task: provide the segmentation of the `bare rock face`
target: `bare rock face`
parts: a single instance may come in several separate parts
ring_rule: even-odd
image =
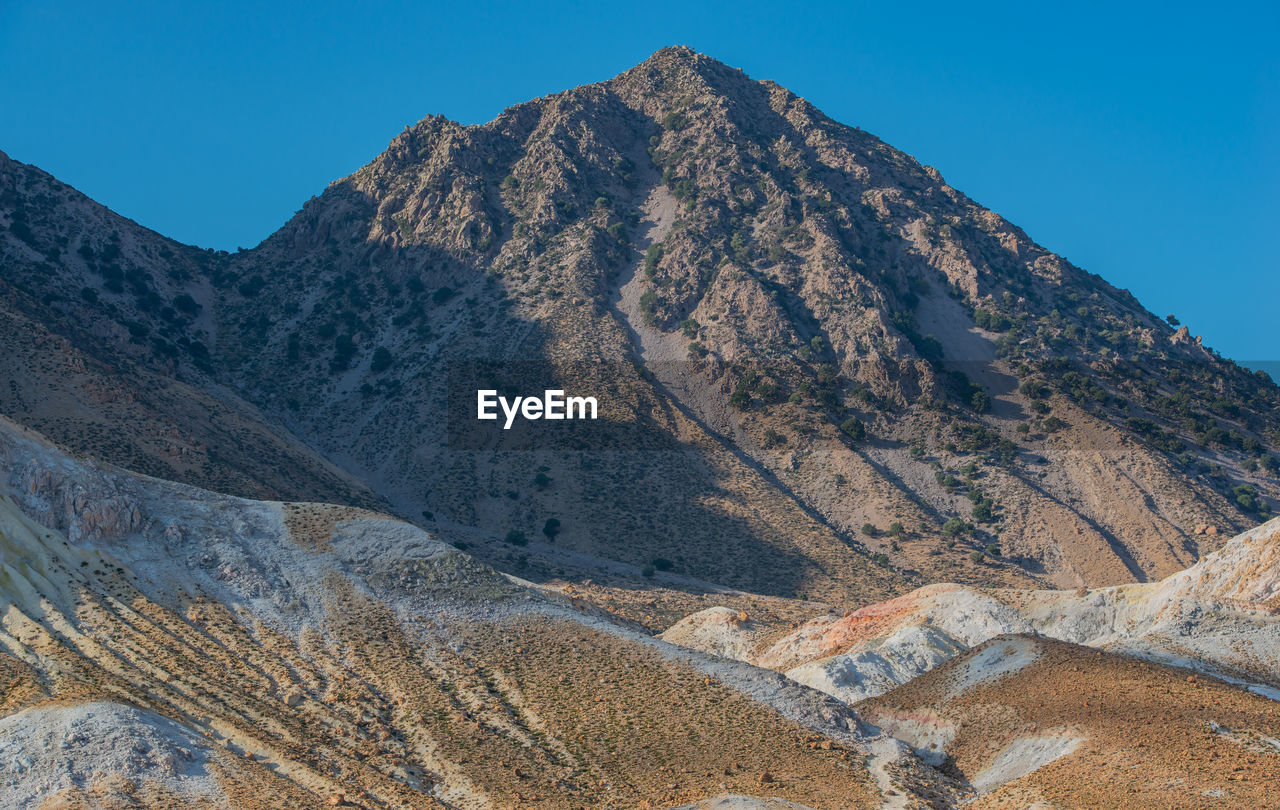
[[[110,491],[108,487],[90,489],[78,476],[45,468],[10,469],[11,484],[21,496],[24,506],[44,524],[67,534],[77,540],[110,540],[143,528],[144,519],[139,503],[128,494]]]
[[[0,339],[18,387],[0,391],[0,405],[72,446],[129,468],[238,494],[393,507],[399,515],[464,527],[476,554],[521,576],[595,575],[589,558],[607,559],[615,577],[665,559],[672,574],[756,592],[863,605],[930,582],[1069,588],[1158,581],[1270,515],[1280,497],[1277,386],[1219,357],[1143,308],[1132,296],[1038,245],[1023,231],[946,183],[942,175],[859,128],[839,124],[793,93],[684,48],[668,48],[615,78],[514,106],[478,127],[431,116],[397,134],[383,154],[323,192],[259,247],[230,256],[183,247],[119,218],[30,166],[0,161],[0,234],[6,301]],[[600,447],[594,433],[508,456],[488,446],[461,446],[447,429],[457,370],[483,361],[538,389],[551,379],[598,396],[617,447]],[[132,524],[124,503],[83,519],[82,531],[115,533]],[[514,561],[502,539],[515,530],[534,540]],[[553,544],[537,541],[549,516],[563,522]],[[81,429],[65,414],[87,414],[110,429]]]

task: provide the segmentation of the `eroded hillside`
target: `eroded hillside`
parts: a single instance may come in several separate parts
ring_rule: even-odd
[[[239,500],[70,458],[37,435],[0,422],[5,494],[0,495],[0,663],[5,679],[2,801],[104,806],[228,806],[550,807],[675,805],[727,793],[764,794],[812,807],[924,806],[949,801],[956,788],[893,740],[865,727],[848,707],[763,670],[684,651],[508,579],[406,523],[350,507]]]

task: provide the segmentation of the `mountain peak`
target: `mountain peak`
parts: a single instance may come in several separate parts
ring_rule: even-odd
[[[656,71],[669,72],[704,69],[714,67],[726,68],[727,66],[717,60],[686,45],[674,45],[661,48],[630,70],[645,68]]]

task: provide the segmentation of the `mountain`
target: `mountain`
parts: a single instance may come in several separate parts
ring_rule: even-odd
[[[651,567],[658,583],[692,593],[722,586],[767,595],[863,605],[932,581],[1024,587],[1089,587],[1160,580],[1268,516],[1277,499],[1277,389],[1146,311],[1132,296],[1035,244],[1022,231],[946,184],[939,173],[863,131],[834,122],[798,96],[684,48],[668,48],[616,78],[524,103],[477,127],[430,116],[397,136],[381,156],[313,199],[261,246],[231,255],[178,246],[98,207],[34,168],[3,161],[4,293],[14,320],[96,361],[149,410],[109,413],[129,440],[107,441],[42,415],[35,425],[80,452],[229,492],[384,506],[524,578],[636,587]],[[479,430],[471,417],[477,380],[524,393],[554,387],[598,397],[601,423],[512,433]],[[147,426],[161,422],[213,460],[175,465]],[[47,351],[6,369],[32,386],[64,385]],[[44,411],[11,385],[0,406],[26,419]],[[253,426],[253,439],[208,429],[209,415]],[[105,414],[88,380],[66,406]],[[6,345],[31,345],[25,333],[10,330]]]
[[[182,245],[111,212],[42,171],[0,155],[0,636],[0,803],[6,806],[842,808],[1264,806],[1275,791],[1280,688],[1278,392],[1270,378],[1242,369],[947,185],[939,173],[863,131],[834,122],[799,97],[685,48],[667,48],[618,77],[518,105],[479,127],[430,116],[396,136],[382,155],[325,190],[258,246],[231,254]],[[477,391],[536,397],[551,389],[596,400],[598,419],[479,421]]]

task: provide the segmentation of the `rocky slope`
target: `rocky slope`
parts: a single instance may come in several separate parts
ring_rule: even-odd
[[[325,499],[357,500],[306,455],[304,443],[383,499],[403,518],[425,523],[501,568],[534,579],[633,581],[646,564],[693,582],[860,605],[926,581],[1070,587],[1153,581],[1181,569],[1268,514],[1276,500],[1277,389],[1144,310],[1132,297],[1038,246],[1017,228],[947,185],[938,172],[861,130],[836,123],[790,92],[682,48],[668,48],[616,78],[515,106],[488,124],[467,127],[433,116],[404,131],[370,164],[332,185],[257,248],[231,256],[184,249],[104,212],[33,169],[4,161],[0,231],[10,306],[76,350],[112,359],[129,389],[187,386],[250,422],[265,414],[257,441],[287,454],[267,464],[235,455],[244,444],[194,434],[204,418],[151,395],[154,413],[216,455],[211,472],[171,464],[165,475],[231,490],[220,466],[289,495],[311,486]],[[599,396],[605,424],[511,436],[469,430],[466,414],[479,379],[536,392],[548,382]],[[162,457],[157,448],[112,447],[51,421],[40,424],[60,439],[128,464]],[[313,472],[288,483],[273,478],[296,461]],[[53,373],[31,360],[21,370],[40,385]],[[33,400],[5,390],[6,409]]]
[[[15,162],[0,152],[0,327],[1,413],[86,454],[153,475],[247,496],[301,498],[374,505],[382,499],[266,418],[259,409],[213,379],[210,352],[217,328],[205,304],[212,296],[205,268],[218,257],[171,241],[113,213],[37,169]]]
[[[0,662],[5,680],[0,767],[6,806],[34,806],[46,800],[76,806],[361,806],[365,807],[666,806],[730,794],[761,795],[812,807],[926,806],[951,801],[956,788],[895,741],[868,728],[847,707],[766,671],[684,651],[508,579],[405,523],[351,507],[239,500],[69,457],[37,435],[2,421],[0,446],[5,494],[0,495]]]

